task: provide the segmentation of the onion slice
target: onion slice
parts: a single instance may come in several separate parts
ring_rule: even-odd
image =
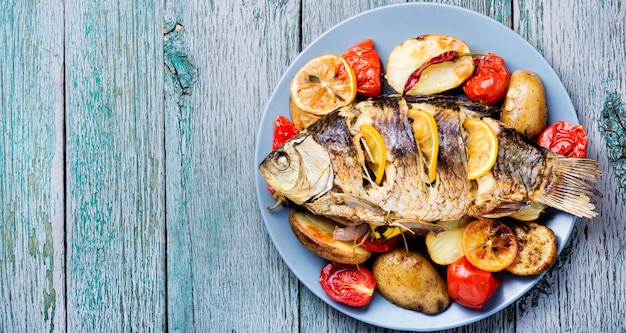
[[[369,227],[365,222],[357,226],[349,226],[343,227],[335,226],[335,230],[333,232],[333,239],[337,240],[346,241],[352,241],[356,239],[361,237],[367,233]]]

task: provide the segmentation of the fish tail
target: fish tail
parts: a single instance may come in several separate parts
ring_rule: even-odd
[[[590,197],[602,198],[603,195],[593,185],[601,174],[601,172],[598,168],[598,161],[585,158],[571,158],[558,155],[555,155],[553,171],[546,186],[534,200],[551,207],[570,213],[579,217],[592,218],[598,215],[594,210],[596,206],[590,202]]]

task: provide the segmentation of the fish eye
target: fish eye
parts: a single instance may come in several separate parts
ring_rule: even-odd
[[[290,160],[289,155],[283,152],[279,152],[276,157],[275,160],[276,167],[281,171],[285,170],[289,167],[290,163]]]

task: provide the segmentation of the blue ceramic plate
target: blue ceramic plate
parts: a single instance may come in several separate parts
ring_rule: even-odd
[[[297,70],[312,58],[327,53],[342,54],[345,49],[366,38],[372,38],[383,63],[387,63],[387,57],[394,47],[406,39],[425,34],[440,34],[453,36],[465,41],[473,52],[493,52],[504,58],[510,70],[527,69],[538,73],[542,79],[546,89],[550,123],[560,120],[578,123],[577,116],[567,92],[552,68],[534,48],[511,29],[481,14],[455,7],[435,4],[415,3],[388,6],[368,11],[344,21],[322,35],[302,52],[284,74],[268,102],[261,121],[257,137],[255,156],[255,169],[270,151],[273,133],[273,121],[277,115],[289,116],[289,85]],[[267,230],[276,248],[291,270],[306,287],[331,306],[351,317],[381,327],[404,330],[425,331],[454,328],[474,322],[498,312],[518,299],[537,283],[541,276],[523,278],[505,274],[502,285],[480,311],[469,310],[455,303],[442,313],[432,316],[400,308],[392,304],[376,293],[368,307],[354,308],[335,302],[327,296],[318,283],[320,269],[326,262],[303,247],[295,237],[288,224],[289,209],[282,207],[270,212],[266,208],[276,202],[267,191],[266,183],[257,171],[255,178],[259,208]],[[542,218],[542,222],[552,228],[558,239],[560,253],[569,237],[575,222],[575,216],[550,210]]]

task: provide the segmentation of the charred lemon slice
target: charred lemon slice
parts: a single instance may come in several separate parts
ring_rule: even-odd
[[[431,183],[435,181],[436,177],[436,166],[439,147],[437,125],[433,115],[426,111],[418,109],[410,109],[408,114],[411,119],[413,119],[413,132],[416,143],[420,149],[425,163],[425,170]]]
[[[321,116],[325,115],[331,111],[348,104],[354,101],[357,91],[357,84],[355,72],[343,57],[331,54],[326,54],[314,58],[307,63],[297,72],[292,81],[290,87],[291,101],[293,105],[303,112]]]
[[[468,159],[467,166],[467,179],[471,180],[479,178],[488,172],[494,165],[496,161],[498,153],[498,140],[495,133],[488,123],[477,118],[468,118],[464,121],[463,126],[468,133],[467,148]]]
[[[496,220],[482,219],[478,219],[469,223],[465,228],[461,241],[463,252],[470,263],[477,268],[485,271],[494,272],[502,271],[511,265],[515,261],[518,251],[518,244],[516,234],[505,224]]]
[[[364,145],[366,149],[366,162],[369,168],[373,171],[375,179],[375,183],[379,185],[381,184],[384,173],[386,162],[386,151],[384,142],[379,132],[374,127],[369,124],[364,124],[360,126],[360,132],[364,141]]]

